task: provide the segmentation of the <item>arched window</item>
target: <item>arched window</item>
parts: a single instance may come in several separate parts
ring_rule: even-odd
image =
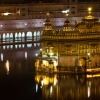
[[[35,42],[37,38],[36,34],[36,30],[34,33],[34,40]]]
[[[25,32],[22,32],[22,41],[26,40],[25,39]]]
[[[7,39],[9,39],[9,33],[7,33],[6,36]]]
[[[17,42],[18,38],[18,34],[16,32],[15,34],[15,42]]]
[[[13,39],[13,33],[10,33],[9,36],[10,39],[8,40],[12,41]]]
[[[32,32],[27,32],[27,41],[32,41]]]
[[[19,32],[18,35],[18,40],[21,41],[21,32]]]
[[[38,31],[37,34],[37,36],[40,36],[40,31]]]
[[[19,38],[21,38],[21,32],[19,32]]]
[[[5,34],[5,32],[2,37],[3,39],[4,42],[6,37]]]
[[[40,31],[38,31],[37,34],[37,40],[40,40]]]
[[[36,30],[34,33],[34,36],[36,36]]]
[[[22,44],[22,48],[26,47],[25,46],[25,44]]]
[[[9,33],[5,34],[5,40],[8,41],[9,41]]]

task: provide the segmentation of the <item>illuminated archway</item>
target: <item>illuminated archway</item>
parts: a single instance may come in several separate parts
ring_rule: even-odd
[[[26,34],[27,38],[27,41],[31,41],[32,39],[32,32],[28,31],[30,32],[27,32],[27,36]]]

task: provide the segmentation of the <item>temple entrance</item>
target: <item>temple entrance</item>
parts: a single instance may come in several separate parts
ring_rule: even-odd
[[[82,58],[79,58],[79,66],[83,67],[86,66],[86,60],[88,60],[84,57],[80,57]]]
[[[86,63],[87,59],[86,57],[80,57],[79,60],[79,66],[81,69],[81,71],[85,71],[86,70],[87,62]]]

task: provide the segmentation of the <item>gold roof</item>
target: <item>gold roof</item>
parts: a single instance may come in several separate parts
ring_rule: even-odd
[[[91,15],[87,15],[89,16],[85,16],[80,22],[76,23],[75,24],[75,28],[78,29],[82,29],[84,26],[84,29],[90,29],[94,27],[97,27],[98,29],[98,24],[100,28],[100,24],[99,19]]]
[[[83,21],[97,21],[99,20],[95,17],[91,15],[87,15],[89,16],[85,16],[82,20]]]
[[[85,16],[84,19],[94,19],[96,17],[89,15],[87,16]]]

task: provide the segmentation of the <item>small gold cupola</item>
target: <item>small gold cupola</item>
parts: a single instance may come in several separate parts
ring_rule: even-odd
[[[51,22],[49,18],[49,13],[47,13],[47,18],[45,22],[45,29],[43,30],[53,30]]]
[[[63,31],[71,31],[72,30],[71,27],[70,22],[68,20],[68,14],[66,14],[67,18],[64,24]]]

